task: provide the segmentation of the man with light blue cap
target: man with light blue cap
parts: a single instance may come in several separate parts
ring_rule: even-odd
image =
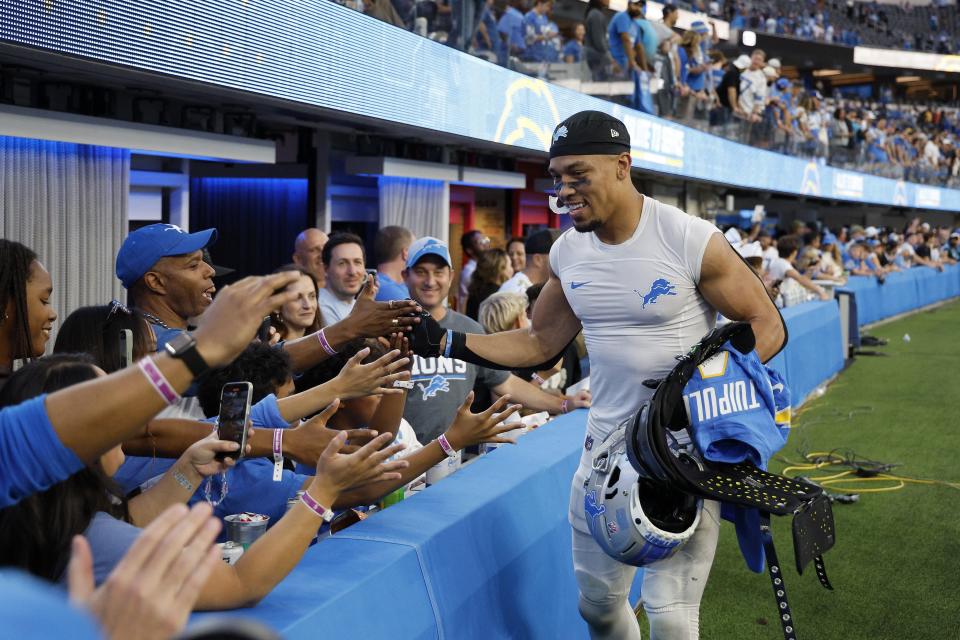
[[[495,370],[466,362],[448,355],[441,354],[435,357],[414,356],[411,368],[411,380],[415,386],[408,394],[403,416],[413,427],[420,441],[427,442],[440,436],[455,416],[460,406],[477,384],[500,396],[510,395],[513,401],[535,411],[548,411],[555,415],[574,408],[589,406],[589,392],[583,391],[569,398],[547,394],[539,388],[506,371]],[[412,298],[424,308],[442,329],[473,334],[484,334],[484,328],[475,321],[444,306],[453,280],[452,262],[447,245],[435,237],[422,237],[412,244],[403,276]]]
[[[128,292],[130,306],[135,306],[152,325],[157,341],[157,349],[161,351],[166,343],[187,329],[188,318],[199,316],[212,303],[215,287],[212,279],[215,271],[203,258],[203,251],[217,240],[216,228],[190,233],[173,224],[154,224],[136,230],[127,237],[117,255],[116,274]]]

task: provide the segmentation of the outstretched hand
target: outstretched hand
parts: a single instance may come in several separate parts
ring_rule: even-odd
[[[398,331],[408,331],[420,322],[419,313],[423,310],[414,300],[394,300],[382,302],[376,302],[375,298],[378,288],[375,278],[369,278],[363,286],[350,314],[340,322],[349,323],[352,335],[367,338],[374,338]]]
[[[447,333],[433,317],[429,312],[424,311],[419,315],[420,321],[412,330],[410,334],[410,346],[415,354],[425,358],[437,357],[441,355]]]
[[[393,388],[393,382],[397,380],[405,380],[409,378],[409,373],[404,370],[410,363],[410,359],[402,356],[400,349],[394,349],[372,363],[366,364],[360,364],[370,353],[370,348],[364,348],[352,357],[341,370],[333,382],[336,386],[336,394],[340,397],[346,399],[370,395],[402,393],[402,389]]]
[[[452,448],[456,450],[484,442],[516,444],[515,438],[505,437],[500,434],[514,430],[521,426],[519,423],[503,423],[506,419],[520,410],[521,405],[507,405],[510,399],[510,395],[504,395],[494,403],[485,411],[476,414],[469,411],[475,397],[472,390],[459,408],[455,419],[445,434]]]
[[[189,510],[182,504],[173,505],[146,527],[99,589],[94,587],[93,560],[89,544],[83,536],[73,537],[71,557],[67,572],[70,601],[89,610],[97,619],[106,636],[112,640],[136,637],[148,640],[165,640],[177,634],[183,629],[204,584],[220,559],[219,551],[213,544],[221,527],[220,521],[212,518],[212,509],[207,503],[199,503]]]

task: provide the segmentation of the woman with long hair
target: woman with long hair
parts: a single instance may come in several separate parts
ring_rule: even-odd
[[[514,272],[508,254],[503,249],[491,249],[482,253],[477,260],[477,267],[472,277],[468,292],[466,315],[477,321],[480,304],[488,297],[499,290],[500,286],[512,277]]]
[[[300,277],[294,284],[289,286],[287,290],[296,291],[298,295],[296,299],[283,305],[280,309],[271,315],[271,324],[279,336],[280,340],[286,341],[301,338],[317,331],[325,325],[318,304],[318,284],[314,276],[305,270],[293,264],[289,264],[278,269],[274,272],[296,271],[300,272]]]
[[[57,314],[51,303],[52,283],[50,275],[31,249],[20,243],[0,238],[0,388],[11,374],[15,360],[29,360],[43,355]]]
[[[110,305],[89,306],[78,308],[69,314],[60,327],[54,346],[54,353],[87,353],[93,357],[93,362],[107,373],[113,373],[156,351],[156,339],[149,323],[142,317],[114,299]],[[124,362],[126,355],[120,334],[128,330],[132,339],[129,349],[130,361]]]
[[[73,476],[0,512],[0,565],[16,566],[52,581],[63,581],[73,535],[84,534],[93,552],[95,581],[99,584],[107,577],[146,526],[172,504],[188,501],[203,477],[217,473],[234,463],[214,459],[217,452],[237,451],[237,443],[218,440],[213,434],[191,446],[154,486],[126,501],[108,480],[123,462],[123,453],[118,445]],[[406,467],[406,463],[380,464],[403,448],[395,445],[377,451],[392,439],[392,434],[382,434],[354,454],[344,455],[337,453],[347,438],[341,433],[330,444],[318,460],[317,473],[307,490],[306,497],[254,543],[234,565],[218,564],[202,588],[196,609],[228,609],[249,606],[261,600],[295,566],[323,523],[324,505],[331,505],[345,488],[390,475],[391,470]],[[0,406],[9,406],[105,375],[87,355],[61,354],[31,362],[13,374],[0,394]],[[336,401],[323,412],[328,419],[339,406]]]

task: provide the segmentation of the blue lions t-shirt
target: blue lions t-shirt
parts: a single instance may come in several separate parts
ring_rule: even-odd
[[[403,418],[415,429],[418,440],[422,443],[428,443],[443,433],[451,424],[459,407],[478,381],[488,388],[497,386],[509,378],[509,372],[489,369],[456,359],[444,357],[428,358],[414,356],[411,379],[415,386],[408,394]],[[439,323],[442,328],[469,333],[482,334],[485,330],[477,323],[464,315],[448,310],[446,315]]]

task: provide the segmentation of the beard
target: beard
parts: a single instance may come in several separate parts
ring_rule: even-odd
[[[578,222],[574,222],[573,227],[577,232],[584,233],[594,232],[603,226],[603,222],[595,218],[591,219]]]

